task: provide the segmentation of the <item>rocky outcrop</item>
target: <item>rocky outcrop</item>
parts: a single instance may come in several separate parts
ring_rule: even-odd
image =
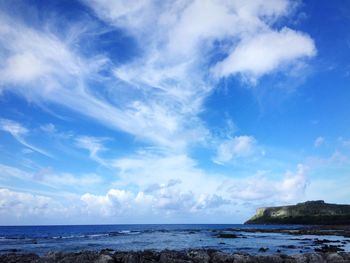
[[[350,253],[321,253],[299,254],[290,256],[281,254],[269,255],[252,255],[241,253],[237,253],[231,254],[213,250],[202,250],[174,251],[167,250],[160,252],[153,251],[131,252],[116,252],[108,251],[94,252],[88,251],[76,253],[62,253],[60,252],[50,253],[41,257],[34,254],[6,254],[0,255],[0,263],[12,263],[16,262],[33,263],[68,263],[72,262],[81,263],[146,263],[154,262],[167,263],[228,263],[232,262],[243,263],[292,263],[322,263],[333,262],[341,263],[350,262]]]
[[[321,200],[319,201],[309,201],[295,205],[274,207],[258,208],[255,215],[245,223],[248,224],[292,224],[315,225],[346,225],[350,224],[350,205],[328,204]]]

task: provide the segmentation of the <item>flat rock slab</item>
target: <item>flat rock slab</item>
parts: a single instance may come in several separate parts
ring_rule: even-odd
[[[79,263],[86,263],[90,262],[97,263],[149,263],[153,262],[170,263],[228,263],[232,262],[243,263],[295,263],[325,263],[329,262],[338,263],[350,263],[350,253],[343,252],[335,253],[315,253],[301,254],[289,256],[281,254],[271,255],[252,255],[244,253],[225,253],[220,251],[210,250],[199,250],[177,251],[167,250],[159,252],[160,251],[118,252],[104,250],[100,252],[85,251],[77,253],[72,253],[52,252],[43,256],[39,256],[35,254],[26,254],[12,253],[0,255],[0,263],[13,263],[17,262],[30,263],[68,263],[72,262]]]

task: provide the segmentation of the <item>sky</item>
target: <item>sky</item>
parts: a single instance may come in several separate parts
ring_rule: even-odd
[[[309,200],[323,200],[334,203],[350,203],[350,1],[240,0],[113,0],[47,0],[8,1],[0,0],[0,225],[70,224],[199,223],[242,223],[255,213],[257,207],[292,204]]]

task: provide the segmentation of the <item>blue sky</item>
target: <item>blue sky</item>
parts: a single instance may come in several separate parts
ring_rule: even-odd
[[[0,224],[187,223],[239,223],[250,217],[257,207],[292,203],[314,199],[323,199],[329,202],[350,203],[350,86],[350,3],[343,1],[315,1],[261,0],[241,1],[211,0],[202,1],[98,0],[64,1],[16,1],[0,1]]]

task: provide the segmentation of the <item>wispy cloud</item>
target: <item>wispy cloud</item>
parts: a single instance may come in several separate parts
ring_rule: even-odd
[[[131,34],[135,39],[142,50],[141,56],[129,62],[114,67],[110,57],[103,55],[88,57],[75,48],[84,34],[89,33],[89,23],[81,30],[70,29],[71,38],[64,39],[54,34],[50,27],[49,20],[45,32],[22,24],[18,21],[5,15],[1,17],[0,45],[6,55],[3,60],[0,75],[3,84],[15,84],[11,89],[32,101],[59,104],[85,115],[105,125],[131,134],[138,139],[160,146],[180,150],[185,149],[188,145],[201,143],[207,140],[211,132],[198,115],[205,109],[203,103],[216,85],[216,78],[236,74],[248,74],[257,79],[262,75],[281,69],[282,64],[291,64],[295,61],[312,56],[316,51],[312,39],[304,33],[287,28],[277,31],[273,26],[278,19],[287,16],[292,4],[285,0],[276,0],[271,2],[253,1],[246,4],[228,1],[195,1],[191,2],[175,1],[165,1],[158,5],[150,1],[138,1],[130,5],[123,2],[112,3],[104,1],[82,1],[87,5],[102,19],[111,25]],[[104,99],[103,90],[108,86],[112,86],[117,98]],[[226,54],[223,59],[212,62],[210,55],[213,51]],[[92,81],[99,82],[103,88],[100,92],[91,86]],[[297,43],[291,48],[284,43]],[[104,77],[101,71],[110,74],[108,78]],[[8,85],[1,85],[4,90]]]
[[[346,139],[342,137],[340,137],[339,136],[338,141],[343,147],[350,148],[350,139]]]
[[[98,138],[89,136],[80,136],[75,139],[78,147],[88,150],[90,158],[95,161],[102,165],[106,166],[108,165],[106,160],[105,160],[99,156],[99,153],[106,150],[102,143],[105,139]]]
[[[42,168],[35,171],[26,171],[19,168],[3,164],[0,164],[0,171],[2,180],[8,180],[12,178],[16,178],[23,181],[37,183],[48,186],[55,189],[67,188],[67,186],[71,190],[75,188],[82,188],[91,186],[95,186],[103,182],[103,180],[99,175],[93,174],[74,175],[70,173],[57,173],[49,168]]]
[[[51,158],[55,158],[51,154],[46,151],[39,148],[27,142],[24,137],[29,133],[29,130],[23,126],[19,123],[11,120],[5,119],[0,119],[0,129],[11,134],[19,143],[33,151],[41,154]]]

